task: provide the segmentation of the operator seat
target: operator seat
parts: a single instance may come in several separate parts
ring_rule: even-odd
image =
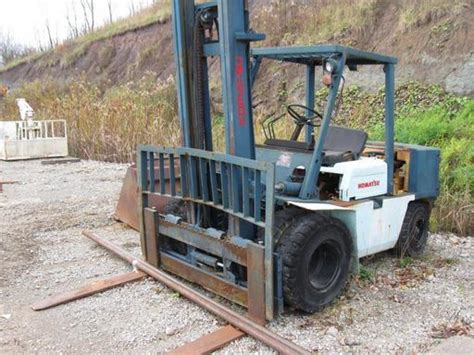
[[[332,166],[337,163],[347,161],[358,160],[363,151],[368,137],[367,133],[361,130],[352,129],[333,125],[330,124],[323,149],[323,166]],[[310,143],[278,139],[267,139],[264,144],[268,146],[287,148],[291,150],[294,150],[306,152],[314,150],[314,142]]]
[[[323,150],[323,160],[322,165],[327,166],[332,166],[337,163],[346,161],[357,160],[363,152],[368,136],[368,135],[365,131],[336,126],[329,126],[329,129],[326,138]]]

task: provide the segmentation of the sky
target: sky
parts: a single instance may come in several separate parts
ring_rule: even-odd
[[[24,45],[37,47],[40,42],[46,47],[47,41],[46,22],[49,21],[53,36],[62,41],[68,36],[68,28],[66,17],[68,10],[71,14],[75,5],[78,16],[78,22],[83,23],[82,10],[80,6],[80,0],[0,0],[0,33],[9,35],[13,38],[15,42]],[[150,4],[153,0],[112,0],[112,11],[114,19],[127,16],[130,12],[131,4],[136,8]],[[108,20],[108,15],[107,0],[94,0],[96,16],[96,24],[99,25]]]

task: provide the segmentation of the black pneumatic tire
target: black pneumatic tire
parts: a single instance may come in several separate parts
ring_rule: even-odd
[[[331,303],[342,291],[347,281],[351,263],[351,256],[353,245],[350,233],[342,222],[337,219],[314,213],[297,216],[291,226],[281,238],[277,251],[282,255],[283,263],[283,285],[285,302],[291,307],[305,312],[312,313]]]
[[[421,202],[411,202],[408,206],[397,243],[395,249],[397,256],[402,257],[406,256],[415,257],[421,256],[425,249],[427,243],[428,235],[430,212],[429,205]]]
[[[276,211],[275,214],[273,228],[272,233],[273,231],[274,244],[278,245],[282,235],[284,235],[287,229],[291,227],[294,220],[298,217],[309,212],[306,210],[294,207],[289,207]],[[264,240],[264,230],[263,228],[259,230],[258,237],[259,240]]]

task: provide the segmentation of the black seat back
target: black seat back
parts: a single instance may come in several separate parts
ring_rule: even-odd
[[[353,159],[358,159],[364,148],[368,137],[367,133],[361,130],[352,129],[338,126],[330,125],[328,131],[324,146],[323,151],[328,152],[334,152],[343,153],[350,152]],[[285,148],[302,151],[314,150],[314,142],[309,144],[304,142],[300,142],[280,139],[268,139],[263,143],[268,146],[273,146],[281,148]]]
[[[367,133],[361,130],[352,129],[338,126],[330,125],[328,131],[325,142],[323,150],[325,151],[342,152],[351,152],[356,160],[361,154],[365,146],[368,137]]]

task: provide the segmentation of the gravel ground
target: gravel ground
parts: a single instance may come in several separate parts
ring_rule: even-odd
[[[130,266],[81,235],[82,229],[92,229],[139,256],[138,233],[114,221],[112,216],[126,169],[125,165],[86,161],[72,164],[42,166],[39,161],[0,162],[0,180],[17,180],[18,184],[4,185],[4,192],[0,194],[0,253],[1,259],[0,282],[0,353],[32,352],[75,353],[153,353],[170,350],[218,328],[224,323],[152,279],[137,282],[61,306],[40,312],[31,311],[29,305],[50,295],[77,287],[90,281],[132,270]],[[363,260],[362,276],[354,279],[339,302],[314,315],[306,315],[290,312],[269,324],[269,328],[308,349],[322,353],[358,352],[394,353],[425,352],[439,343],[441,338],[455,334],[473,337],[474,281],[473,245],[471,237],[461,238],[451,235],[431,235],[426,256],[418,260],[405,259],[403,265],[388,253]],[[271,353],[270,349],[246,336],[223,349],[219,353]]]

